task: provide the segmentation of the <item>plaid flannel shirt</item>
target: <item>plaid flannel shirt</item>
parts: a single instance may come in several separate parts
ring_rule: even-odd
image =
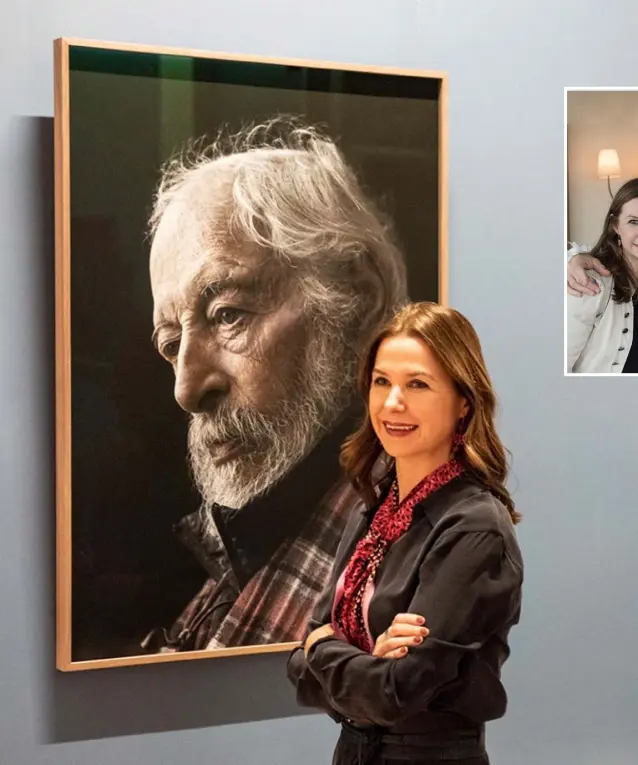
[[[188,543],[200,559],[206,558],[209,571],[213,565],[218,573],[210,577],[168,631],[154,631],[144,647],[166,652],[297,642],[302,639],[315,604],[328,581],[341,535],[354,498],[351,488],[341,481],[316,508],[296,537],[284,541],[264,566],[255,573],[243,589],[239,587],[229,556],[218,533],[209,533],[205,538],[198,533],[198,513],[185,519],[191,527],[191,537]]]
[[[302,640],[313,609],[330,576],[336,552],[347,517],[356,500],[354,491],[342,477],[338,462],[339,446],[346,434],[352,430],[351,416],[345,418],[304,461],[271,493],[267,516],[263,514],[261,505],[230,513],[230,526],[220,517],[221,527],[205,533],[199,513],[188,515],[178,525],[178,535],[208,573],[208,579],[168,630],[160,628],[152,630],[142,644],[148,652],[168,652],[296,642]],[[285,530],[281,535],[267,538],[271,528]],[[251,544],[246,564],[242,542]]]

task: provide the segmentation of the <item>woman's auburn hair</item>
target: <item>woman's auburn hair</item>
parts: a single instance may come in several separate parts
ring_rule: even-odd
[[[388,465],[383,459],[384,451],[373,429],[369,413],[368,400],[373,371],[379,346],[387,338],[399,336],[412,336],[424,342],[453,382],[458,391],[467,401],[469,410],[464,420],[464,442],[456,455],[463,465],[467,473],[505,505],[514,524],[522,520],[505,485],[508,473],[506,453],[495,428],[496,398],[484,360],[479,339],[471,323],[458,311],[436,303],[418,302],[407,305],[379,331],[361,360],[358,381],[359,392],[367,405],[364,418],[359,428],[345,440],[341,448],[341,465],[354,488],[370,508],[378,501],[380,493],[393,472],[393,461]],[[375,475],[384,464],[381,475]]]
[[[612,299],[617,303],[623,303],[630,302],[638,286],[636,278],[623,252],[622,245],[618,242],[619,236],[614,229],[618,223],[621,212],[625,204],[638,197],[638,178],[633,178],[622,185],[613,198],[605,218],[601,236],[588,254],[598,259],[611,273],[613,280],[613,286]]]

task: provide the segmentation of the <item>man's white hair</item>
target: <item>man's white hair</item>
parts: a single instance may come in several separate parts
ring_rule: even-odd
[[[379,326],[407,301],[406,271],[403,257],[396,244],[390,222],[364,192],[356,176],[331,138],[295,118],[280,118],[247,127],[232,135],[221,133],[209,146],[197,141],[165,165],[156,193],[150,221],[150,232],[153,237],[167,207],[196,187],[199,205],[208,185],[212,194],[219,194],[219,170],[229,173],[228,226],[228,234],[233,240],[255,245],[277,258],[294,272],[309,314],[321,323],[321,332],[335,336],[357,356]]]

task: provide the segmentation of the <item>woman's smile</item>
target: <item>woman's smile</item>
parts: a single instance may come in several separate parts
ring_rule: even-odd
[[[418,427],[417,425],[384,421],[383,422],[384,427],[388,435],[395,437],[404,437],[409,435],[415,431]]]

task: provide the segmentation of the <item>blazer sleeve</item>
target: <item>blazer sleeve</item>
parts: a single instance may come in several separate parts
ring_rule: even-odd
[[[591,247],[582,246],[574,242],[569,242],[569,248],[566,253],[567,261],[568,263],[575,255],[582,254],[589,254],[591,250]]]
[[[360,534],[361,530],[358,513],[353,512],[352,519],[347,525],[335,555],[335,561],[329,582],[318,600],[308,624],[301,646],[294,649],[288,658],[286,670],[288,679],[296,687],[296,699],[298,704],[305,707],[313,707],[326,711],[334,720],[341,721],[342,717],[337,714],[327,698],[321,683],[309,667],[303,648],[304,641],[313,630],[331,622],[333,601],[337,580],[346,564],[350,549]]]
[[[594,328],[597,316],[602,307],[602,303],[607,291],[603,282],[592,273],[590,275],[598,283],[600,290],[598,294],[594,296],[583,295],[579,298],[568,294],[566,303],[567,321],[567,371],[572,372]]]
[[[407,655],[399,659],[377,658],[345,642],[332,638],[319,641],[310,648],[307,663],[323,689],[326,702],[339,714],[362,723],[370,723],[386,727],[427,708],[441,688],[458,677],[460,661],[469,653],[477,651],[496,633],[510,625],[520,605],[522,570],[508,555],[503,537],[495,531],[466,531],[450,530],[444,533],[427,555],[420,569],[419,583],[408,611],[424,615],[430,632],[421,645],[410,648]]]
[[[320,709],[328,713],[334,719],[340,719],[330,704],[318,679],[310,670],[303,648],[303,644],[308,635],[315,629],[330,622],[331,618],[332,602],[334,588],[331,586],[324,591],[319,600],[311,618],[301,646],[294,649],[288,658],[286,670],[288,679],[296,687],[296,699],[298,704],[305,707],[312,707]]]

